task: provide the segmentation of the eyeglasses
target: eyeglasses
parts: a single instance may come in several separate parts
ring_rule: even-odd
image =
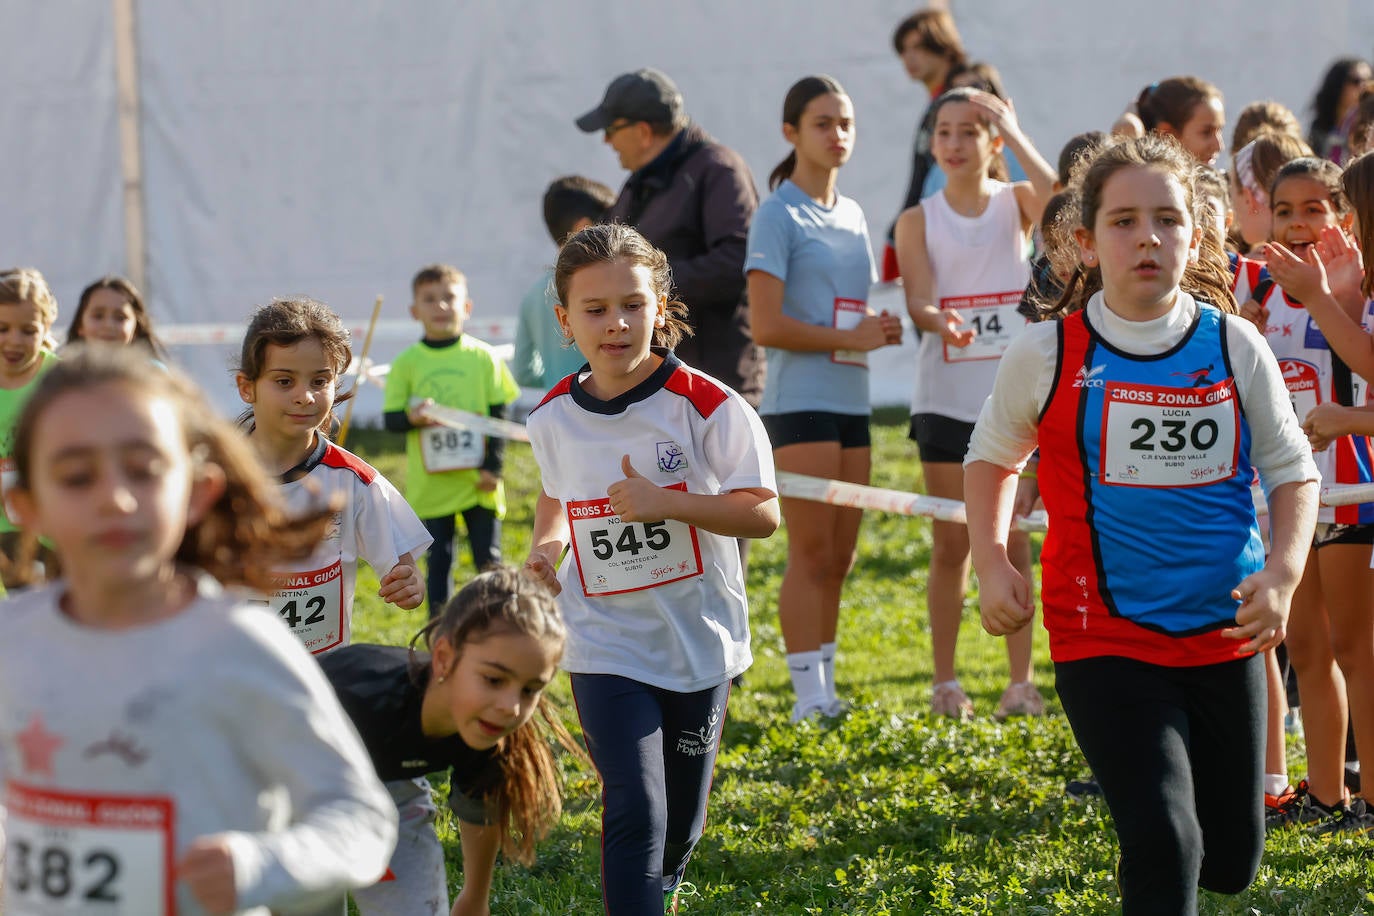
[[[621,130],[637,122],[626,120],[622,120],[608,125],[604,130],[604,139],[608,141],[617,133]]]

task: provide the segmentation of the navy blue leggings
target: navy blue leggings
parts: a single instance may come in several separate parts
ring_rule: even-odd
[[[437,616],[450,595],[456,530],[456,515],[448,515],[421,520],[433,539],[428,555],[426,584],[430,617]],[[491,565],[500,563],[502,558],[500,545],[501,523],[493,510],[478,505],[462,512],[465,527],[474,565],[479,572]]]
[[[660,916],[666,897],[681,881],[694,846],[702,835],[714,764],[726,712],[730,682],[693,693],[677,693],[615,675],[571,674],[570,682],[589,753],[603,781],[602,874],[604,907],[609,916]]]
[[[1227,894],[1239,893],[1253,882],[1265,843],[1262,786],[1266,700],[1264,664],[1260,656],[1200,667],[1166,667],[1119,657],[1100,657],[1055,664],[1056,686],[1074,735],[1103,791],[1121,844],[1118,876],[1124,916],[1183,916],[1197,913],[1197,887]]]

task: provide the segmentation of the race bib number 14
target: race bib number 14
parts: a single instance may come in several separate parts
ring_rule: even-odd
[[[650,588],[702,574],[702,564],[697,532],[694,526],[675,520],[655,522],[625,522],[612,510],[608,498],[568,502],[566,510],[572,535],[573,551],[584,594],[590,597],[609,595]],[[668,489],[686,490],[685,484],[677,484]]]

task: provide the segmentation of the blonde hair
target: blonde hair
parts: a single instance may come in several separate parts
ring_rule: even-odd
[[[0,271],[0,304],[10,304],[31,303],[37,307],[45,332],[51,329],[56,322],[58,314],[58,303],[42,273],[33,268],[18,267]]]

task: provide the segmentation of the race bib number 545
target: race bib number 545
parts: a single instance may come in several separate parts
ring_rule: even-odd
[[[674,520],[651,522],[626,522],[615,514],[607,498],[568,502],[566,510],[572,536],[573,551],[584,594],[590,597],[609,595],[650,588],[703,574],[700,549],[696,527]],[[669,489],[685,490],[687,485],[679,483]]]
[[[9,783],[6,794],[8,810],[3,912],[9,916],[111,916],[127,914],[166,916],[175,912],[172,859],[174,852],[174,803],[170,798],[84,795],[50,791]]]
[[[1157,487],[1181,487],[1205,485],[1234,477],[1239,453],[1239,406],[1233,382],[1229,380],[1207,387],[1185,388],[1110,382],[1106,385],[1101,447],[1101,479],[1107,485]]]

